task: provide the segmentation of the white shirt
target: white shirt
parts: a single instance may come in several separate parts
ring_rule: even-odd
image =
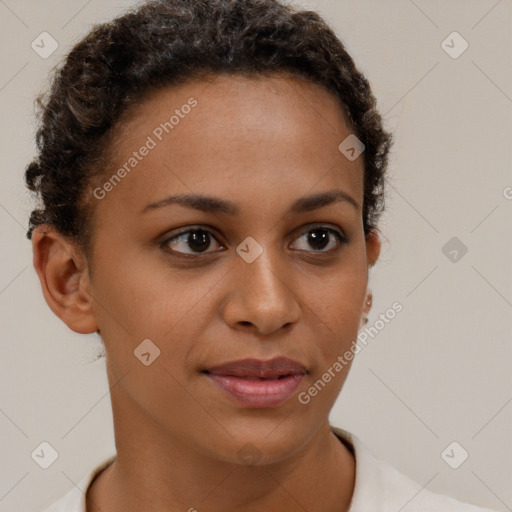
[[[497,512],[490,509],[468,504],[441,494],[434,493],[398,471],[390,465],[374,457],[356,436],[347,431],[337,427],[332,427],[333,433],[346,444],[352,447],[355,459],[355,484],[349,512]],[[73,488],[57,501],[42,512],[87,512],[85,500],[86,493],[94,478],[115,459],[117,455],[112,455],[101,463],[79,481],[78,486]]]

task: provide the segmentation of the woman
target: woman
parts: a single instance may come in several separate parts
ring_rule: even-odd
[[[75,488],[46,511],[72,512],[161,510],[216,511],[339,511],[409,510],[477,511],[483,509],[431,492],[372,456],[353,434],[330,425],[327,417],[346,379],[353,358],[339,356],[356,352],[354,342],[372,304],[367,271],[377,261],[380,249],[378,220],[383,208],[383,187],[391,136],[383,128],[370,87],[336,36],[316,13],[294,10],[273,0],[170,0],[147,3],[111,22],[95,27],[71,52],[55,76],[50,95],[42,105],[42,118],[37,137],[39,155],[26,169],[27,186],[40,197],[42,206],[31,214],[29,234],[33,244],[34,262],[48,306],[75,333],[99,333],[104,344],[112,403],[117,454],[100,464]]]

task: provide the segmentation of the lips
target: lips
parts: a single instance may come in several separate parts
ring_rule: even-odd
[[[278,357],[268,361],[263,361],[255,359],[246,359],[226,363],[203,371],[210,380],[234,401],[247,407],[256,408],[277,407],[290,399],[307,372],[306,367],[299,362],[283,357]]]
[[[275,379],[282,376],[303,374],[306,373],[306,368],[300,363],[288,358],[282,357],[278,357],[267,361],[262,361],[255,359],[247,359],[235,361],[223,364],[207,370],[208,374],[240,377],[250,377],[268,379]]]

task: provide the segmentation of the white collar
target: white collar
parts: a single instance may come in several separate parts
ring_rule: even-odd
[[[373,456],[372,454],[357,436],[341,428],[332,426],[332,432],[354,453],[355,463],[355,484],[349,512],[396,512],[400,510],[404,512],[429,512],[441,510],[445,512],[496,512],[459,501],[440,494],[435,494],[403,474],[387,463]],[[86,492],[97,475],[115,460],[115,454],[108,457],[80,480],[76,486],[56,502],[42,512],[86,512]]]

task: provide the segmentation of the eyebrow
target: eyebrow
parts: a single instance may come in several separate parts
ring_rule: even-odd
[[[142,214],[152,210],[176,204],[199,210],[204,212],[208,212],[235,216],[240,212],[240,208],[236,203],[216,197],[196,194],[180,194],[170,196],[148,205],[142,210]],[[290,212],[297,214],[308,212],[314,210],[339,202],[343,202],[352,205],[355,209],[359,210],[359,203],[350,196],[340,190],[332,190],[326,192],[305,196],[298,199],[291,205]]]

